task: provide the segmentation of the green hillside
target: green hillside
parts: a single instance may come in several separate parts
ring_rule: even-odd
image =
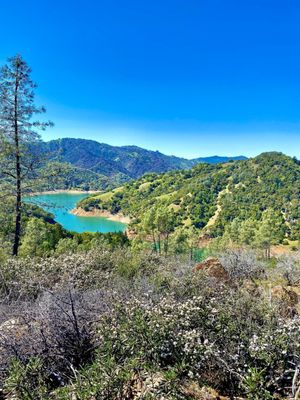
[[[146,173],[161,173],[174,170],[178,170],[190,168],[199,163],[205,163],[216,164],[228,161],[231,157],[221,157],[217,156],[198,158],[190,160],[178,157],[165,155],[157,151],[151,151],[135,146],[112,146],[91,140],[68,138],[64,138],[45,142],[41,141],[32,146],[31,151],[36,153],[40,157],[47,163],[59,163],[64,169],[61,180],[52,185],[52,188],[61,188],[65,189],[72,188],[79,188],[89,190],[105,190],[109,187],[115,187],[131,180],[139,178]],[[242,156],[238,156],[231,159],[246,159]]]
[[[215,165],[200,164],[189,170],[174,171],[159,175],[155,174],[149,174],[135,181],[126,184],[117,191],[89,197],[78,205],[88,211],[94,208],[104,209],[114,213],[121,212],[132,217],[135,225],[141,221],[144,213],[152,207],[166,207],[174,212],[177,226],[190,225],[203,229],[212,236],[219,236],[223,234],[225,229],[235,219],[245,220],[252,219],[256,221],[261,220],[264,211],[271,209],[278,219],[282,218],[283,234],[293,239],[298,239],[300,231],[299,225],[300,217],[300,166],[298,161],[280,153],[273,152],[262,154],[255,158],[247,160]]]

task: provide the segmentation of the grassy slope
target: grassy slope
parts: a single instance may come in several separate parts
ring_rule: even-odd
[[[94,208],[107,209],[111,212],[122,212],[136,218],[138,223],[145,210],[153,206],[165,205],[176,212],[178,225],[189,222],[201,229],[208,224],[212,233],[218,235],[222,233],[225,226],[235,218],[245,219],[249,218],[260,219],[263,211],[269,207],[282,213],[294,236],[299,234],[300,206],[300,166],[295,160],[280,153],[265,153],[253,159],[217,165],[200,164],[190,170],[169,172],[161,175],[149,174],[135,181],[126,184],[118,190],[91,197],[82,201],[80,205],[87,210]]]

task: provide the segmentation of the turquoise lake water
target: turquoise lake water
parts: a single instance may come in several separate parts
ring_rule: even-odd
[[[71,210],[75,208],[77,203],[82,199],[88,196],[88,194],[82,193],[78,194],[68,193],[57,193],[53,194],[41,194],[29,197],[25,201],[35,204],[52,213],[55,217],[55,221],[61,224],[65,229],[81,233],[84,232],[100,232],[104,233],[125,231],[127,225],[116,221],[112,221],[102,217],[94,216],[89,217],[77,216],[70,213]]]

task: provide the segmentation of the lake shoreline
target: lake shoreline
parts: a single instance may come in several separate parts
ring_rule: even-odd
[[[32,196],[54,194],[94,194],[101,193],[101,191],[92,190],[86,191],[82,190],[70,189],[59,189],[57,190],[52,190],[46,191],[34,192],[26,194],[28,196]]]
[[[77,216],[90,217],[100,217],[105,218],[112,221],[124,223],[122,224],[129,224],[130,222],[130,217],[124,215],[120,213],[116,214],[113,214],[108,211],[101,210],[97,209],[95,209],[91,211],[86,211],[80,207],[71,210],[70,213]]]
[[[115,215],[104,212],[85,212],[76,208],[78,202],[89,195],[88,191],[68,190],[59,190],[55,191],[51,191],[43,192],[39,195],[30,194],[25,201],[36,204],[54,215],[54,220],[66,229],[70,231],[81,233],[84,232],[100,232],[104,233],[113,232],[125,232],[128,221],[130,220],[121,214]],[[88,218],[81,218],[83,217],[90,217]]]

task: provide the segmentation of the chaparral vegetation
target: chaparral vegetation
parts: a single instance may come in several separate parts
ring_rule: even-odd
[[[300,164],[298,160],[277,152],[265,153],[253,159],[223,160],[186,160],[132,147],[115,148],[88,142],[82,152],[72,140],[42,143],[36,130],[53,124],[46,122],[32,122],[32,116],[45,110],[35,106],[33,82],[30,69],[20,55],[9,60],[0,75],[0,330],[0,400],[180,400],[247,399],[251,400],[300,399],[300,251]],[[102,190],[78,203],[78,215],[98,212],[110,216],[130,217],[126,233],[79,233],[67,230],[55,221],[55,217],[40,206],[22,201],[25,195],[48,188],[95,189]]]
[[[88,251],[69,251],[46,258],[29,257],[14,259],[9,258],[2,262],[0,287],[1,301],[0,345],[1,391],[3,399],[186,399],[218,398],[273,399],[297,398],[300,390],[299,364],[300,360],[300,325],[298,299],[300,283],[300,258],[299,254],[270,261],[263,259],[253,251],[236,249],[216,254],[219,259],[213,258],[193,266],[186,256],[160,256],[154,253],[137,252],[127,246],[111,244],[101,241]]]

